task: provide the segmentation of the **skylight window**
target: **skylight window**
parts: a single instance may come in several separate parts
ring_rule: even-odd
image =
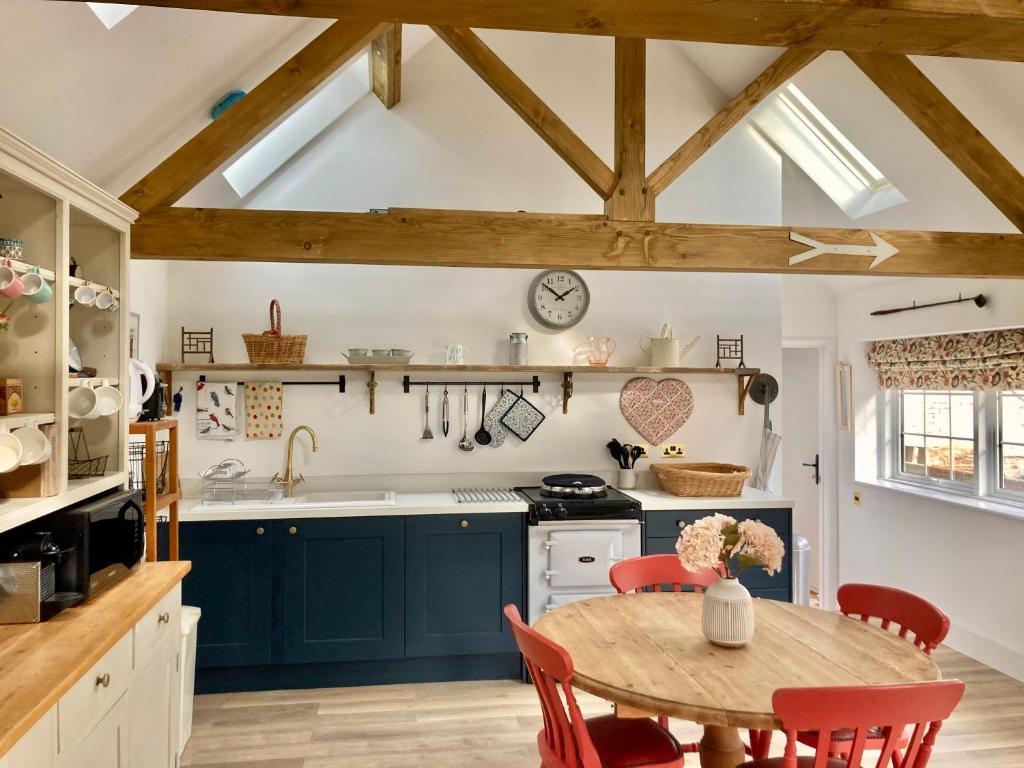
[[[891,184],[884,176],[855,145],[846,138],[839,130],[794,84],[790,82],[779,94],[779,98],[803,123],[861,182],[866,188],[878,190]]]
[[[305,146],[314,139],[370,91],[367,74],[370,57],[365,53],[354,59],[340,72],[224,170],[223,175],[239,197],[246,197]]]
[[[878,168],[828,118],[795,84],[790,83],[781,89],[774,98],[768,99],[750,115],[752,123],[779,151],[790,159],[830,198],[852,219],[858,218],[905,202],[906,198]]]
[[[129,4],[117,4],[94,2],[87,2],[86,4],[95,14],[106,27],[109,30],[125,19],[129,15],[139,7],[137,5]]]

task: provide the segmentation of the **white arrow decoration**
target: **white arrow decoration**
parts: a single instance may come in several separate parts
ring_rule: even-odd
[[[809,246],[811,249],[790,258],[789,262],[791,266],[825,254],[860,256],[870,256],[875,257],[867,269],[872,269],[899,252],[898,249],[874,233],[870,232],[874,245],[826,244],[792,231],[790,231],[790,240]]]

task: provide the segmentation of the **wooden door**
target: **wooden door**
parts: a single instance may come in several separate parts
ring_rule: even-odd
[[[281,521],[277,523],[282,542],[281,598],[283,617],[283,662],[288,663],[375,660],[401,658],[404,654],[403,620],[404,610],[404,519],[400,517],[375,517],[371,518],[336,518]]]
[[[523,610],[523,517],[519,514],[477,514],[464,516],[446,515],[409,517],[407,522],[406,567],[406,655],[412,657],[485,654],[515,652],[514,640],[502,614],[502,606],[515,602]]]
[[[180,535],[181,559],[192,561],[192,569],[183,582],[183,603],[200,607],[203,615],[198,629],[197,667],[239,666],[269,664],[271,660],[273,589],[273,549],[270,523],[263,521],[183,522]]]

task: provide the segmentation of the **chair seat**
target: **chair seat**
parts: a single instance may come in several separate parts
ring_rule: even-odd
[[[682,766],[683,750],[674,736],[651,719],[643,718],[619,718],[612,714],[586,720],[586,725],[604,768],[640,768],[644,766]]]
[[[744,762],[736,768],[783,768],[784,762],[782,757]],[[816,758],[812,756],[797,757],[797,768],[813,768]],[[847,768],[847,762],[844,760],[832,758],[825,763],[826,768]]]

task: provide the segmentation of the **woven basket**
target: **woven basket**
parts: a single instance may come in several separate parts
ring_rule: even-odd
[[[281,331],[281,310],[279,302],[275,299],[270,304],[271,329],[260,334],[242,334],[250,363],[257,364],[301,364],[304,359],[308,335],[284,335]]]
[[[650,468],[657,478],[662,490],[677,496],[686,497],[736,497],[741,495],[744,484],[752,472],[748,467],[719,463],[689,463],[687,464],[652,464]]]

